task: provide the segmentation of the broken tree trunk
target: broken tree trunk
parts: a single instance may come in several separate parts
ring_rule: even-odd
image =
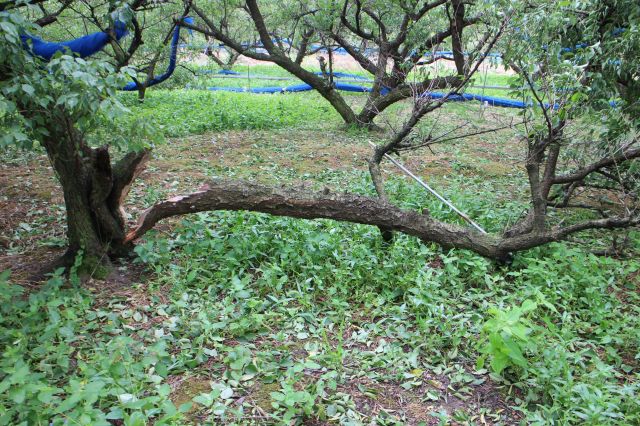
[[[189,195],[175,197],[155,205],[143,212],[134,228],[127,235],[123,243],[128,244],[139,238],[165,218],[199,212],[220,210],[261,212],[273,215],[307,219],[329,219],[369,225],[418,237],[425,242],[434,242],[446,248],[468,249],[488,258],[503,261],[510,259],[513,253],[563,239],[572,233],[587,229],[606,228],[620,228],[640,224],[640,218],[624,217],[588,221],[569,226],[509,237],[481,233],[474,229],[446,223],[435,219],[428,214],[399,208],[382,199],[343,193],[312,192],[296,188],[273,187],[242,181],[216,180],[206,185],[199,191]]]
[[[219,180],[211,182],[200,191],[186,196],[175,197],[154,206],[144,212],[139,219],[137,226],[127,236],[125,242],[131,242],[140,237],[162,219],[174,216],[213,210],[245,210],[306,219],[323,218],[371,225],[416,236],[425,241],[434,241],[446,247],[469,248],[491,258],[504,258],[508,252],[500,248],[495,238],[475,231],[437,221],[429,216],[401,209],[384,200],[349,194],[336,194],[314,193],[299,189],[270,187],[248,182]]]
[[[93,148],[87,145],[81,133],[74,127],[62,111],[58,116],[58,123],[66,123],[66,126],[52,126],[49,137],[43,142],[50,160],[63,189],[67,219],[67,229],[68,248],[66,254],[53,265],[67,267],[73,264],[77,255],[82,251],[82,264],[79,272],[86,275],[103,276],[110,272],[110,258],[119,257],[129,254],[133,245],[125,242],[126,224],[122,206],[132,183],[144,168],[149,156],[149,151],[133,152],[126,155],[117,163],[112,164],[107,147]]]

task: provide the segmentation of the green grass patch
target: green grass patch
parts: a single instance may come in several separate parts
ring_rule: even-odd
[[[159,129],[166,137],[175,137],[227,129],[271,129],[296,126],[304,127],[321,123],[340,123],[339,116],[324,99],[314,92],[305,93],[304,97],[291,94],[259,95],[240,93],[215,92],[183,89],[170,91],[164,90],[151,90],[143,103],[139,103],[135,94],[125,93],[120,95],[120,99],[133,113],[124,120],[141,120]]]

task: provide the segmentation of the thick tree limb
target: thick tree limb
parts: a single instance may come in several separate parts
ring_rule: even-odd
[[[130,242],[140,237],[162,219],[174,216],[213,210],[245,210],[306,219],[314,219],[323,218],[372,225],[416,236],[426,241],[434,241],[446,247],[468,248],[479,252],[488,257],[498,258],[502,255],[495,239],[472,230],[438,221],[429,216],[413,211],[403,210],[383,200],[351,194],[335,194],[315,193],[299,189],[270,187],[249,182],[217,180],[208,184],[200,191],[186,196],[176,197],[157,204],[144,212],[139,219],[137,226],[128,234],[125,241]]]
[[[446,248],[468,249],[486,257],[499,260],[508,259],[512,253],[566,238],[570,234],[588,229],[623,228],[640,224],[640,217],[622,217],[585,221],[574,225],[504,238],[488,234],[481,234],[473,229],[442,222],[433,218],[426,212],[420,213],[399,208],[382,199],[350,194],[332,194],[313,192],[294,188],[272,187],[241,181],[216,180],[211,182],[200,191],[189,195],[171,198],[148,209],[141,215],[135,228],[126,235],[125,245],[139,238],[165,218],[205,211],[223,210],[260,212],[280,216],[308,219],[329,219],[371,225],[387,230],[400,232],[417,237],[426,242],[434,242]]]
[[[132,184],[144,170],[151,156],[151,151],[147,149],[136,152],[131,152],[126,155],[113,166],[113,187],[108,200],[109,205],[114,209],[123,205],[127,197]]]

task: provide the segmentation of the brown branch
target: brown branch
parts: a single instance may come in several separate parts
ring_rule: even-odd
[[[352,32],[362,38],[373,41],[374,37],[372,33],[362,30],[360,23],[361,5],[360,1],[356,0],[355,25],[351,24],[347,18],[347,15],[349,0],[345,0],[341,13],[340,18],[342,24],[346,27]]]
[[[234,50],[249,58],[266,61],[274,62],[272,57],[270,55],[264,54],[249,50],[249,48],[244,48],[240,43],[228,36],[218,28],[216,26],[207,16],[204,12],[194,5],[192,3],[191,7],[194,12],[204,21],[208,29],[202,28],[192,24],[182,21],[181,24],[184,27],[214,38],[229,46]]]
[[[460,226],[448,224],[438,221],[429,216],[413,211],[403,210],[383,200],[358,195],[314,193],[302,189],[270,187],[248,182],[219,180],[209,183],[200,191],[186,196],[176,197],[157,204],[144,212],[140,217],[137,226],[126,236],[126,243],[139,238],[161,220],[170,217],[203,211],[220,210],[244,210],[307,219],[323,218],[372,225],[416,236],[426,241],[434,241],[445,247],[454,247],[471,249],[491,258],[499,258],[503,256],[494,238]]]
[[[554,184],[564,184],[582,180],[588,175],[603,168],[619,163],[640,157],[640,148],[628,149],[616,155],[609,156],[587,166],[572,173],[556,177],[552,180]]]
[[[335,33],[332,33],[331,36],[340,46],[346,50],[349,55],[355,59],[361,67],[370,73],[376,76],[378,68],[372,61],[359,51],[359,49],[352,45],[343,37],[339,34]]]
[[[246,0],[246,5],[250,14],[250,16],[259,35],[261,41],[264,47],[269,53],[273,55],[274,53],[275,46],[272,40],[261,12],[257,4],[256,0]]]
[[[137,152],[130,152],[117,162],[113,167],[113,188],[109,197],[109,205],[114,208],[117,206],[122,206],[127,197],[132,184],[142,172],[151,157],[151,151],[147,149]]]
[[[71,2],[70,0],[65,0],[59,8],[59,9],[54,12],[40,18],[34,22],[37,26],[43,27],[51,24],[57,21],[59,15],[66,9],[70,6]]]
[[[463,81],[456,76],[449,76],[447,77],[440,77],[432,79],[428,79],[420,83],[416,83],[402,84],[394,88],[384,95],[378,97],[370,101],[358,116],[358,119],[362,122],[367,122],[378,114],[383,111],[391,105],[397,102],[425,92],[444,89],[448,87],[456,87]]]
[[[499,238],[494,235],[480,233],[472,229],[435,220],[426,212],[421,213],[401,209],[384,200],[351,194],[314,193],[302,189],[266,186],[249,182],[217,180],[208,184],[198,192],[184,196],[175,197],[155,205],[142,213],[135,228],[127,234],[124,243],[128,244],[139,238],[165,218],[199,212],[220,210],[261,212],[273,215],[307,219],[329,219],[376,226],[385,230],[400,232],[417,237],[426,242],[434,242],[446,248],[468,249],[486,257],[499,260],[508,259],[512,253],[563,239],[572,234],[589,229],[615,229],[640,225],[640,217],[617,217],[585,221],[570,226],[509,237]]]

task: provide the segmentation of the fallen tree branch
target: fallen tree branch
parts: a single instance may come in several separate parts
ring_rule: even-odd
[[[199,191],[189,195],[175,197],[159,203],[142,213],[135,228],[126,235],[125,243],[130,243],[139,238],[165,218],[199,212],[220,210],[261,212],[273,215],[307,219],[328,219],[370,225],[415,236],[426,242],[434,242],[445,248],[468,249],[488,258],[503,261],[509,259],[512,253],[566,238],[569,234],[592,228],[618,228],[636,226],[640,223],[640,218],[632,217],[615,218],[588,221],[570,226],[509,237],[499,237],[495,235],[481,233],[473,229],[436,220],[428,214],[399,208],[382,199],[344,193],[313,192],[296,188],[272,187],[244,181],[215,180],[206,185]]]
[[[426,214],[401,209],[383,200],[352,194],[328,194],[292,188],[270,187],[249,182],[217,180],[205,186],[201,191],[185,196],[175,197],[157,204],[143,212],[136,227],[126,237],[127,243],[140,237],[161,220],[169,217],[211,210],[245,210],[306,219],[314,219],[323,218],[377,226],[419,237],[425,241],[433,241],[445,247],[471,249],[491,258],[500,258],[501,254],[494,237],[482,234],[477,231],[438,221]]]

